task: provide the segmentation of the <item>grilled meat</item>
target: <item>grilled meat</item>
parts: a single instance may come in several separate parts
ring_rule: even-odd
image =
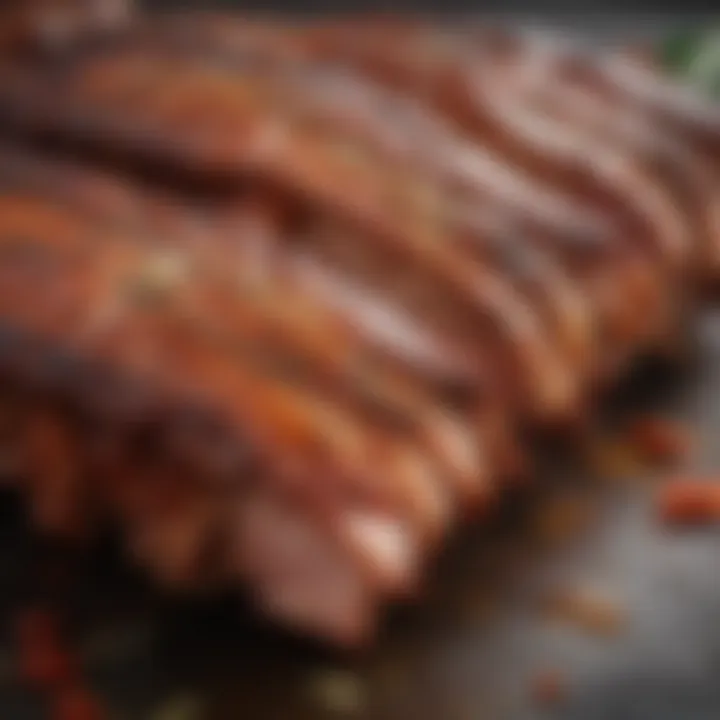
[[[490,507],[506,480],[527,459],[520,451],[525,430],[576,422],[592,411],[595,392],[642,355],[675,343],[698,281],[714,277],[719,261],[715,168],[698,150],[712,148],[717,127],[709,120],[687,119],[682,102],[660,98],[662,82],[637,97],[613,76],[613,65],[561,48],[553,52],[513,34],[483,31],[460,38],[410,21],[325,22],[292,27],[233,18],[183,15],[134,25],[105,42],[94,42],[92,31],[48,56],[8,42],[0,73],[0,333],[0,387],[8,388],[2,441],[12,446],[18,481],[36,526],[49,533],[79,536],[109,524],[116,527],[129,553],[159,581],[180,588],[245,588],[267,614],[286,625],[346,645],[370,638],[382,605],[417,590],[425,565],[457,522]]]

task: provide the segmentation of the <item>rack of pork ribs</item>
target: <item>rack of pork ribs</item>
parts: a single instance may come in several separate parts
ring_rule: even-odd
[[[720,276],[720,111],[632,59],[589,54],[565,41],[494,28],[452,33],[407,20],[342,20],[293,25],[221,15],[179,15],[136,19],[99,43],[92,32],[49,52],[5,53],[0,64],[0,367],[3,391],[3,443],[14,455],[29,514],[42,533],[88,537],[108,525],[118,528],[129,554],[160,583],[185,590],[243,588],[267,615],[290,628],[345,646],[369,641],[388,602],[413,595],[442,542],[459,522],[486,514],[518,468],[529,464],[523,437],[538,429],[561,433],[584,424],[603,390],[643,356],[675,351],[689,313]]]

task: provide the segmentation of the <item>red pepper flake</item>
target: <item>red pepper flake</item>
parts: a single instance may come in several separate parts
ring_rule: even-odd
[[[17,619],[16,628],[18,647],[18,662],[20,679],[33,686],[43,689],[56,686],[68,680],[75,672],[75,663],[72,655],[63,648],[57,621],[49,611],[36,608],[30,608],[20,613]]]
[[[673,525],[697,525],[715,523],[720,523],[720,484],[700,478],[696,479],[688,478],[673,481],[663,488],[657,499],[657,513],[665,523]]]
[[[108,716],[95,696],[88,690],[82,687],[70,686],[62,690],[52,699],[50,716],[51,720],[105,720]]]
[[[19,667],[20,678],[24,682],[40,689],[45,689],[58,686],[72,678],[75,671],[75,663],[71,655],[60,648],[52,645],[31,645],[20,648]]]
[[[646,416],[635,419],[629,426],[629,438],[638,453],[651,462],[665,465],[675,466],[687,459],[692,449],[693,439],[689,429],[678,422],[657,416]]]
[[[531,693],[535,702],[543,706],[556,705],[563,701],[567,695],[567,686],[565,678],[558,670],[545,670],[538,673],[532,680]]]

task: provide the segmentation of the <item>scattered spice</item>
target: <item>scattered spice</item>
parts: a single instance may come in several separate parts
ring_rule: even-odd
[[[673,525],[693,525],[715,523],[720,523],[720,484],[713,482],[708,479],[697,479],[690,478],[671,481],[660,492],[657,501],[657,513],[665,523]]]
[[[51,720],[105,720],[108,716],[99,702],[92,693],[80,686],[70,686],[63,689],[54,696],[51,701],[51,711],[50,716]]]
[[[620,606],[615,602],[603,596],[599,593],[585,588],[566,589],[553,593],[548,597],[545,608],[548,615],[554,618],[572,623],[593,634],[605,636],[617,635],[625,624],[626,618]]]
[[[326,670],[318,673],[311,679],[311,692],[314,698],[327,710],[338,713],[347,714],[352,714],[360,712],[364,706],[365,696],[364,688],[361,680],[355,673],[340,671]]]
[[[567,694],[567,684],[564,676],[557,670],[545,670],[540,672],[533,678],[531,689],[532,696],[535,702],[544,706],[552,705],[556,705],[564,700]]]
[[[19,659],[19,672],[21,680],[44,695],[49,708],[48,717],[52,720],[105,720],[107,714],[92,693],[79,682],[79,662],[64,641],[56,616],[49,610],[37,607],[31,607],[19,612],[16,621],[16,635]]]
[[[628,480],[644,474],[647,469],[637,451],[629,442],[616,439],[605,438],[592,441],[588,449],[589,461],[590,465],[603,479],[616,480]]]
[[[646,416],[638,418],[631,423],[628,429],[628,435],[633,446],[641,457],[647,461],[665,466],[676,466],[686,460],[691,451],[693,444],[693,439],[688,428],[675,421],[657,416]]]
[[[21,647],[19,653],[19,673],[23,682],[39,689],[45,689],[62,684],[70,679],[74,675],[75,663],[70,654],[58,647],[52,645]]]

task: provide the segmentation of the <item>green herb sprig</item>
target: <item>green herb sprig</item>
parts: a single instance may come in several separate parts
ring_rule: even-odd
[[[671,73],[688,81],[713,98],[720,99],[720,29],[712,30],[682,31],[667,37],[660,46],[659,59],[662,66]]]

